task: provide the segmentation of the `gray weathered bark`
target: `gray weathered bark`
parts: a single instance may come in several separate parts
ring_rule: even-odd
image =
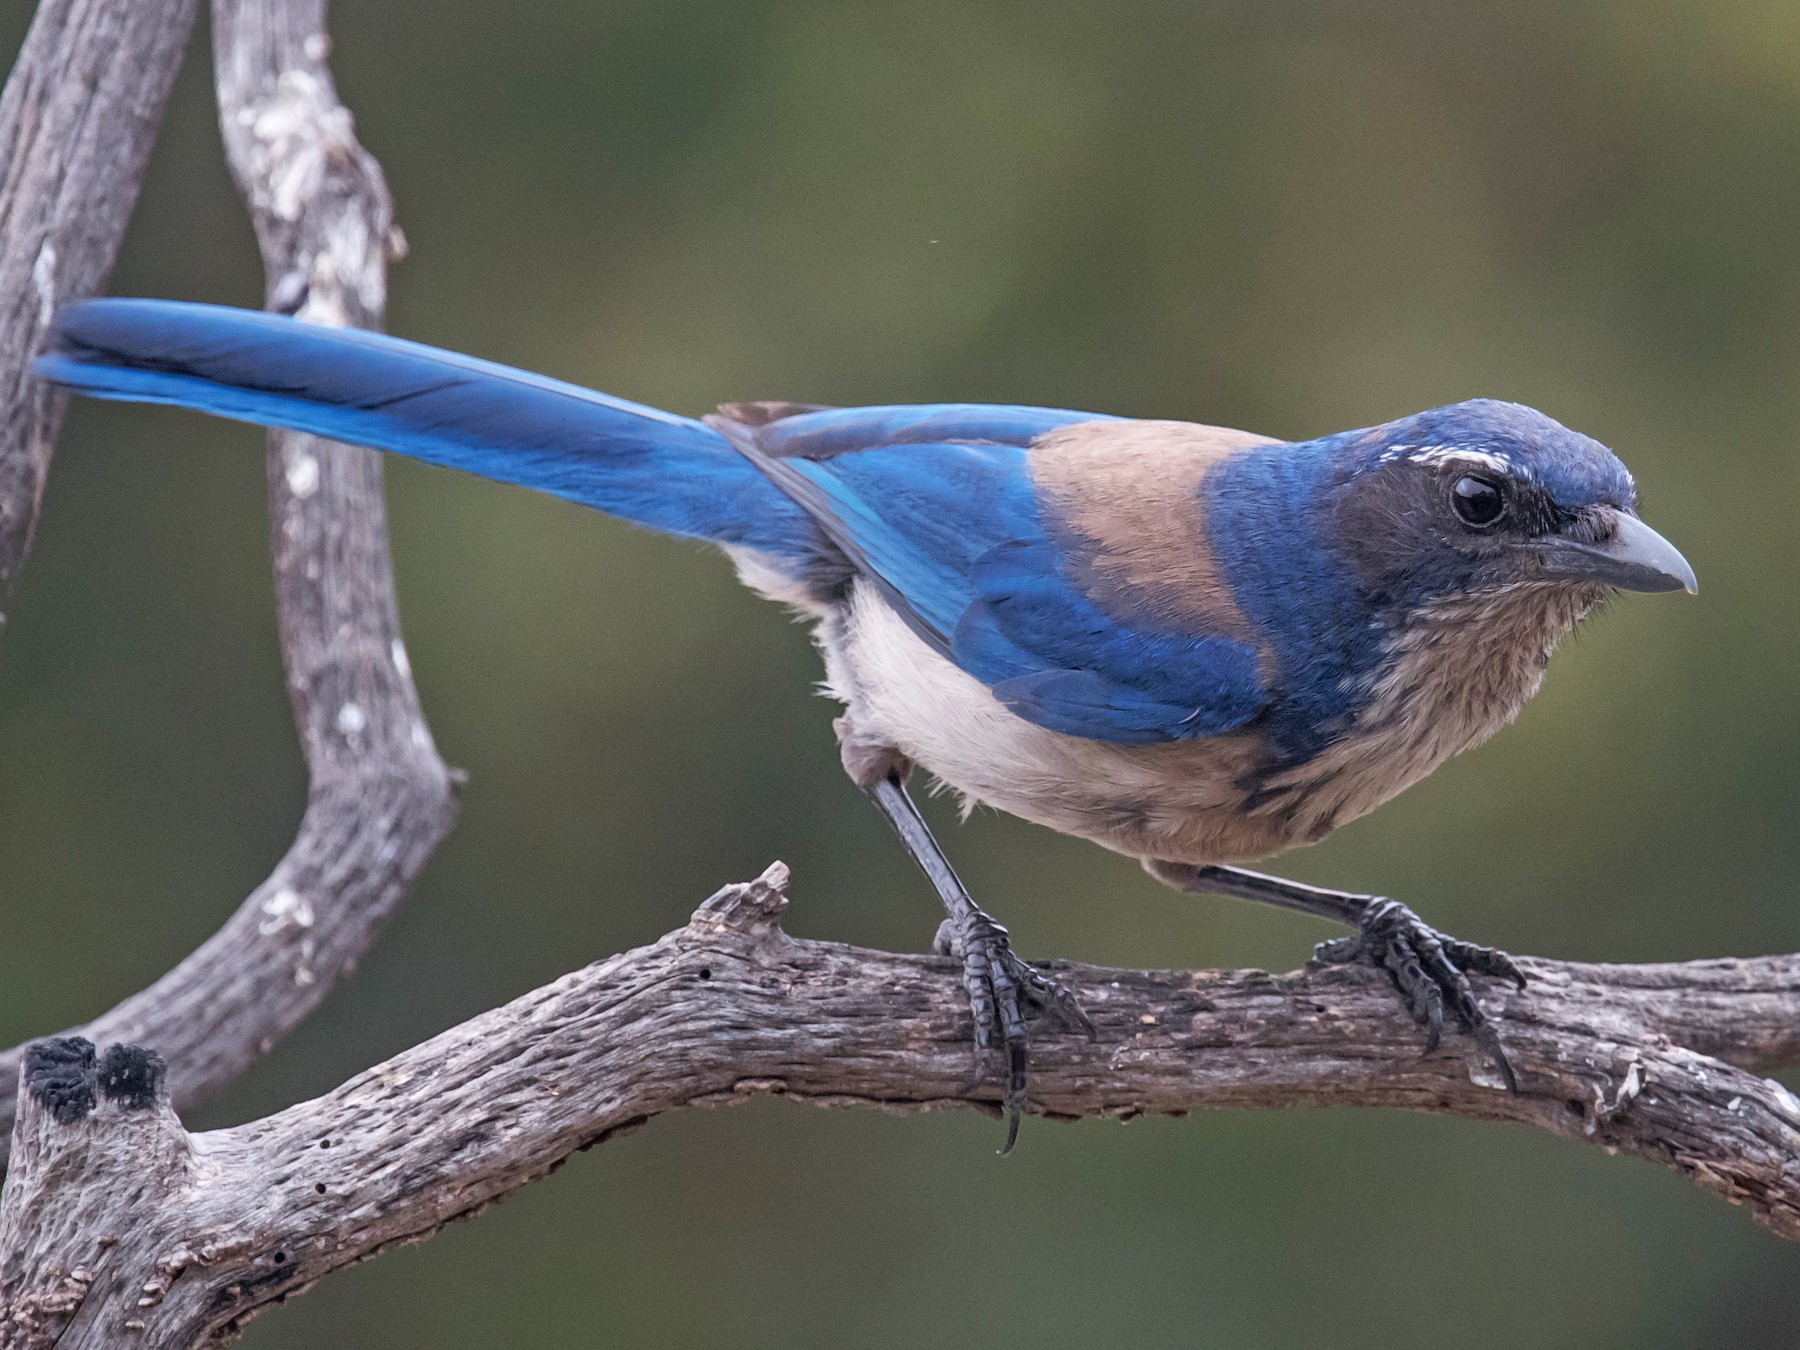
[[[142,1056],[114,1050],[97,1083],[69,1068],[93,1047],[53,1046],[15,1127],[15,1162],[0,1220],[0,1345],[187,1347],[237,1327],[256,1311],[394,1243],[419,1239],[548,1173],[571,1154],[669,1110],[778,1094],[825,1105],[908,1111],[970,1106],[998,1113],[999,1075],[973,1076],[967,1007],[954,961],[791,939],[778,928],[787,873],[778,863],[757,882],[725,888],[662,942],[591,965],[365,1071],[329,1094],[244,1126],[188,1136],[161,1097],[149,1105]],[[1393,1106],[1522,1123],[1671,1166],[1752,1212],[1782,1237],[1800,1237],[1800,1099],[1758,1072],[1800,1061],[1800,956],[1648,966],[1600,966],[1528,960],[1529,993],[1487,981],[1482,999],[1497,1010],[1522,1091],[1506,1093],[1481,1050],[1457,1035],[1429,1058],[1382,975],[1350,966],[1274,977],[1258,972],[1130,972],[1060,964],[1054,970],[1093,1015],[1098,1041],[1040,1029],[1030,1090],[1034,1110],[1060,1118],[1295,1104]]]
[[[197,8],[195,0],[46,0],[39,6],[0,99],[0,609],[7,605],[30,543],[66,397],[28,374],[50,319],[59,305],[97,293],[112,268]]]
[[[231,1331],[262,1308],[394,1242],[419,1239],[552,1170],[571,1153],[673,1109],[775,1093],[828,1105],[999,1110],[998,1076],[973,1072],[966,1004],[954,962],[791,940],[779,929],[786,869],[720,892],[662,942],[592,965],[366,1071],[326,1096],[236,1128],[189,1136],[174,1110],[228,1080],[302,1018],[365,948],[453,818],[450,781],[420,714],[395,616],[377,456],[304,436],[274,435],[268,452],[276,584],[291,696],[313,780],[307,813],[290,853],[217,935],[165,979],[84,1029],[109,1050],[69,1037],[30,1047],[0,1214],[0,1345],[192,1347]],[[1062,1119],[1258,1105],[1389,1105],[1524,1123],[1673,1166],[1790,1238],[1800,1237],[1800,1099],[1759,1072],[1800,1062],[1800,956],[1633,967],[1527,961],[1531,991],[1486,986],[1521,1082],[1518,1095],[1502,1091],[1486,1055],[1456,1036],[1428,1059],[1381,975],[1351,968],[1287,975],[1056,969],[1094,1017],[1096,1042],[1041,1028],[1034,1051],[1033,1110]],[[0,108],[0,603],[25,551],[60,406],[22,373],[55,304],[98,287],[110,262],[193,9],[191,0],[45,0]],[[317,322],[379,324],[387,254],[399,245],[379,168],[357,143],[327,72],[322,0],[214,0],[222,127],[268,266],[269,303]],[[9,1101],[20,1052],[0,1056],[0,1101]]]
[[[454,820],[451,776],[435,750],[411,677],[396,612],[378,454],[302,435],[274,433],[268,455],[276,591],[290,695],[310,774],[308,807],[290,851],[217,933],[166,976],[81,1029],[87,1038],[154,1045],[166,1059],[176,1104],[192,1104],[233,1079],[303,1019],[366,949]],[[384,301],[386,258],[398,239],[380,167],[359,145],[329,78],[323,0],[216,0],[213,18],[221,118],[232,169],[247,198],[267,266],[270,298],[316,322],[379,326]],[[9,1125],[22,1047],[0,1054],[0,1128]]]

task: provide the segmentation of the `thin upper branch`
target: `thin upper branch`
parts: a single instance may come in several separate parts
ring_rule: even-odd
[[[39,6],[0,99],[0,607],[7,603],[29,547],[66,397],[28,374],[51,317],[61,304],[97,293],[111,271],[196,11],[196,0],[46,0]]]
[[[435,750],[413,683],[397,617],[378,454],[297,434],[273,433],[268,456],[275,582],[287,682],[311,778],[307,810],[289,852],[216,934],[167,975],[80,1030],[92,1040],[151,1044],[167,1059],[175,1102],[189,1104],[228,1083],[302,1020],[367,948],[454,820],[451,776]],[[216,0],[213,17],[221,117],[231,167],[247,199],[268,269],[270,295],[312,322],[380,325],[387,259],[398,238],[381,169],[356,141],[349,114],[337,101],[327,66],[323,0]],[[10,1121],[21,1047],[0,1055],[0,1132]]]
[[[583,1148],[667,1110],[775,1093],[838,1106],[998,1109],[998,1079],[972,1073],[966,1008],[954,963],[789,939],[778,927],[786,871],[777,866],[757,882],[720,891],[675,935],[568,976],[370,1069],[328,1095],[238,1128],[191,1136],[178,1123],[156,1054],[65,1040],[34,1048],[0,1220],[0,1344],[195,1346],[328,1273],[501,1198]],[[1389,1105],[1526,1123],[1668,1164],[1751,1210],[1780,1235],[1800,1238],[1800,1099],[1757,1072],[1800,1061],[1800,956],[1639,967],[1529,962],[1530,992],[1488,987],[1522,1090],[1503,1092],[1484,1056],[1453,1036],[1429,1059],[1378,974],[1347,969],[1288,975],[1058,969],[1099,1028],[1094,1043],[1040,1026],[1034,1052],[1033,1109],[1062,1118],[1258,1105]],[[452,820],[451,785],[418,709],[395,616],[376,456],[303,436],[275,436],[269,458],[277,590],[289,686],[313,781],[308,812],[288,857],[215,937],[167,977],[88,1028],[94,1039],[148,1043],[168,1056],[176,1101],[192,1100],[230,1078],[305,1015],[364,948]],[[192,10],[191,0],[46,0],[0,110],[0,391],[0,596],[24,551],[59,406],[20,374],[50,311],[104,276]],[[380,170],[357,143],[328,76],[321,0],[214,0],[222,127],[268,265],[270,301],[316,322],[378,324],[395,233]],[[0,1055],[0,1100],[20,1057]]]
[[[791,939],[779,929],[787,871],[778,864],[756,882],[725,888],[662,941],[591,965],[373,1067],[329,1094],[240,1127],[188,1136],[170,1112],[103,1142],[124,1115],[103,1108],[75,1125],[55,1123],[50,1108],[69,1094],[55,1079],[20,1119],[14,1184],[29,1193],[54,1171],[56,1209],[83,1214],[49,1239],[13,1231],[29,1218],[10,1190],[0,1220],[0,1263],[32,1237],[33,1269],[0,1278],[0,1346],[21,1313],[90,1329],[59,1346],[107,1345],[135,1318],[142,1346],[187,1347],[391,1243],[416,1240],[550,1172],[572,1153],[666,1111],[776,1093],[822,1104],[913,1110],[966,1106],[998,1111],[1000,1077],[973,1075],[967,1010],[954,961]],[[1430,1058],[1380,974],[1343,966],[1310,973],[1120,971],[1060,964],[1054,970],[1092,1013],[1096,1042],[1039,1026],[1033,1052],[1032,1109],[1060,1118],[1295,1104],[1393,1106],[1522,1123],[1666,1164],[1752,1211],[1782,1237],[1800,1238],[1800,1099],[1754,1071],[1800,1061],[1800,956],[1633,967],[1529,961],[1530,991],[1487,984],[1522,1090],[1507,1094],[1481,1051],[1454,1035]],[[119,1175],[137,1178],[133,1195],[113,1201]],[[1739,1062],[1710,1057],[1684,1041],[1705,1044]]]

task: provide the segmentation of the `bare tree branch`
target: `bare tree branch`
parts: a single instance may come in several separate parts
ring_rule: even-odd
[[[0,1345],[188,1347],[206,1342],[330,1272],[491,1204],[586,1147],[672,1109],[779,1093],[823,1104],[917,1110],[969,1105],[998,1114],[999,1077],[973,1071],[965,1001],[954,962],[792,940],[779,929],[786,870],[719,892],[677,934],[579,971],[370,1069],[326,1096],[236,1128],[189,1136],[174,1111],[231,1078],[308,1013],[358,957],[452,822],[451,783],[419,711],[395,615],[377,456],[310,437],[276,434],[268,452],[276,583],[289,687],[311,774],[309,808],[290,853],[217,935],[162,980],[85,1029],[110,1049],[70,1036],[29,1047],[0,1219]],[[1800,956],[1648,966],[1529,962],[1530,992],[1490,987],[1522,1091],[1505,1093],[1483,1053],[1456,1037],[1427,1059],[1379,974],[1343,967],[1312,973],[1057,970],[1097,1023],[1096,1043],[1042,1029],[1034,1052],[1033,1109],[1061,1119],[1268,1105],[1388,1105],[1524,1123],[1673,1166],[1789,1238],[1800,1238],[1800,1099],[1759,1072],[1800,1062]],[[0,107],[0,424],[0,600],[26,549],[61,404],[23,375],[55,304],[99,286],[116,246],[192,12],[192,0],[45,0]],[[247,197],[268,270],[269,303],[326,323],[379,324],[395,231],[381,170],[357,143],[327,70],[322,0],[213,0],[221,117],[233,171]],[[9,1101],[22,1054],[0,1055],[0,1101]]]
[[[450,774],[436,752],[413,685],[397,618],[378,454],[308,436],[275,433],[268,458],[276,589],[289,690],[310,774],[308,808],[289,853],[217,933],[165,977],[80,1030],[93,1040],[152,1044],[166,1058],[175,1102],[186,1106],[229,1082],[302,1020],[364,952],[454,820]],[[270,295],[314,322],[378,325],[384,301],[387,253],[397,239],[382,172],[357,141],[329,76],[322,0],[216,0],[213,17],[222,126],[234,174],[246,194],[268,270]],[[0,1055],[0,1127],[8,1124],[22,1050]]]
[[[49,1045],[28,1082],[0,1234],[0,1347],[56,1335],[58,1345],[183,1347],[234,1329],[258,1310],[394,1243],[418,1240],[549,1172],[571,1154],[669,1110],[777,1093],[817,1103],[907,1111],[969,1105],[998,1114],[999,1076],[973,1077],[966,1006],[954,961],[791,939],[778,928],[787,871],[778,863],[756,882],[724,888],[661,942],[594,964],[373,1067],[325,1096],[240,1127],[189,1136],[148,1083],[145,1055],[114,1050],[95,1081],[91,1046]],[[1278,976],[1254,972],[1127,972],[1061,964],[1054,968],[1093,1015],[1099,1041],[1042,1031],[1034,1054],[1033,1109],[1060,1118],[1295,1104],[1395,1106],[1525,1124],[1669,1165],[1750,1210],[1782,1237],[1800,1238],[1800,1098],[1752,1071],[1800,1061],[1800,956],[1638,967],[1530,961],[1530,993],[1490,984],[1522,1092],[1506,1093],[1478,1048],[1455,1036],[1430,1058],[1379,974],[1348,967]],[[1737,1065],[1698,1052],[1676,1035],[1734,1056]]]
[[[7,603],[29,547],[66,397],[28,374],[50,319],[60,304],[97,293],[111,271],[197,8],[195,0],[46,0],[39,6],[0,99],[0,607]]]

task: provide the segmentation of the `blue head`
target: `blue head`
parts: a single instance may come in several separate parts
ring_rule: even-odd
[[[1319,442],[1328,531],[1357,573],[1363,591],[1379,608],[1401,610],[1483,600],[1522,591],[1594,600],[1610,588],[1655,591],[1696,588],[1693,573],[1677,551],[1636,517],[1636,486],[1624,465],[1603,445],[1526,406],[1493,400],[1470,400]]]
[[[1237,602],[1266,636],[1281,673],[1282,694],[1269,717],[1277,747],[1290,759],[1306,759],[1350,727],[1411,632],[1422,622],[1434,626],[1437,646],[1467,649],[1459,678],[1488,687],[1491,669],[1521,672],[1493,686],[1492,711],[1503,721],[1528,694],[1551,644],[1611,589],[1694,590],[1694,573],[1673,546],[1637,518],[1635,483],[1621,462],[1604,446],[1525,406],[1490,400],[1475,400],[1300,444],[1258,446],[1234,456],[1207,478],[1208,520]]]

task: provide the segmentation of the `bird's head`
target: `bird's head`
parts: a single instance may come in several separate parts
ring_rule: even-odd
[[[1492,400],[1471,400],[1332,439],[1334,533],[1366,592],[1381,605],[1412,609],[1532,592],[1594,601],[1611,589],[1695,592],[1695,573],[1676,548],[1638,517],[1635,484],[1622,462],[1606,447],[1525,406]]]

